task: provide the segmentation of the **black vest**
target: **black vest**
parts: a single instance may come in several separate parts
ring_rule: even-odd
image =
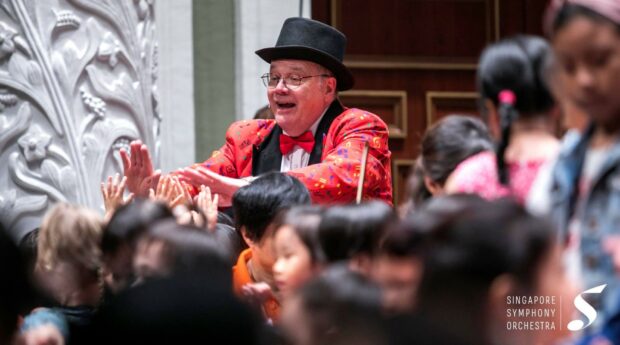
[[[266,137],[264,141],[258,146],[253,146],[252,165],[252,176],[258,176],[265,173],[273,171],[280,171],[282,157],[279,140],[280,136],[283,132],[280,126],[276,124],[270,133]],[[315,135],[315,143],[311,152],[308,165],[320,163],[323,149],[323,139],[327,134],[334,119],[342,113],[344,109],[337,98],[331,104],[318,125]]]

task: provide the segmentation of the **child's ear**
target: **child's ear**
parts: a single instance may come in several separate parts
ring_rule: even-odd
[[[242,237],[244,241],[248,247],[252,247],[254,244],[254,242],[249,238],[247,234],[247,230],[245,226],[241,226],[240,230]]]
[[[427,189],[433,196],[436,196],[444,194],[444,190],[442,186],[438,183],[434,181],[429,177],[428,176],[424,176],[424,182]]]

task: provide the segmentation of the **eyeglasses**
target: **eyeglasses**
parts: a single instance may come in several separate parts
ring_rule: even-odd
[[[265,86],[271,89],[276,88],[282,79],[285,86],[290,89],[296,89],[301,86],[304,79],[315,77],[331,77],[331,75],[325,74],[314,75],[301,77],[299,76],[293,75],[283,78],[279,76],[273,75],[269,73],[265,73],[265,74],[261,76],[262,81]]]

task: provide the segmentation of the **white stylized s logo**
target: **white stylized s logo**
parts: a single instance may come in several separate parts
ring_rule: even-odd
[[[591,325],[595,321],[597,317],[597,313],[595,309],[588,303],[583,299],[582,294],[600,294],[605,288],[607,284],[603,284],[587,290],[577,296],[574,301],[574,304],[577,309],[588,318],[588,323],[584,325],[584,322],[581,320],[574,320],[569,323],[566,327],[571,331],[578,331],[583,329]]]

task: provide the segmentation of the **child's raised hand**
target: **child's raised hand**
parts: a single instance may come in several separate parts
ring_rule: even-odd
[[[192,201],[191,197],[189,193],[182,183],[179,181],[178,177],[169,175],[161,178],[157,185],[156,190],[150,189],[149,194],[149,198],[166,203],[172,210],[179,205],[191,205]]]
[[[196,205],[198,209],[202,212],[206,219],[206,223],[208,231],[214,231],[217,223],[219,194],[216,194],[212,196],[210,188],[202,184],[200,193],[196,196]]]
[[[101,184],[101,190],[103,197],[106,214],[105,219],[109,220],[112,215],[117,208],[121,206],[130,202],[133,198],[134,194],[130,193],[125,199],[124,196],[127,178],[124,176],[121,180],[119,174],[115,174],[115,177],[109,176],[107,179],[107,184],[103,182]]]

